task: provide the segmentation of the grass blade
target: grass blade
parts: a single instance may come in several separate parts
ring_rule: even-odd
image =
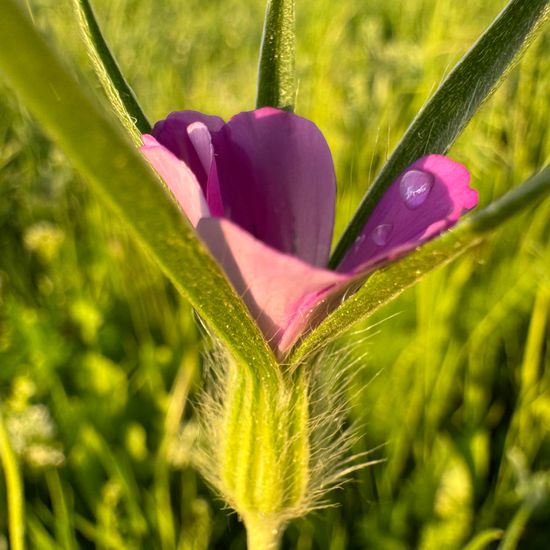
[[[0,463],[3,467],[4,471],[5,483],[7,497],[8,519],[8,526],[10,546],[13,550],[25,550],[25,508],[23,488],[23,482],[16,456],[11,444],[7,428],[5,424],[4,417],[0,408]]]
[[[384,192],[404,169],[425,154],[445,154],[468,123],[484,100],[493,92],[506,72],[527,46],[537,30],[545,21],[550,10],[550,0],[512,0],[447,77],[432,97],[417,115],[400,142],[372,184],[338,243],[332,256],[330,264],[333,269],[340,262],[361,231],[370,214]]]
[[[489,546],[492,543],[501,539],[503,535],[503,531],[500,529],[495,528],[491,529],[488,529],[478,534],[465,546],[463,550],[483,550]]]

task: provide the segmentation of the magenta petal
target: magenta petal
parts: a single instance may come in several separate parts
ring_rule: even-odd
[[[201,122],[195,122],[187,126],[186,131],[205,173],[209,175],[214,156],[214,152],[211,140],[211,135],[206,125]]]
[[[226,216],[261,241],[282,252],[293,255],[313,265],[324,266],[328,260],[332,236],[336,187],[333,163],[327,143],[319,130],[312,122],[293,114],[271,108],[263,108],[256,111],[241,113],[232,118],[219,132],[212,134],[221,194]]]
[[[215,160],[213,160],[208,177],[207,190],[207,202],[212,216],[221,217],[225,216],[225,209],[222,200],[219,181],[217,171],[217,165]]]
[[[206,189],[206,198],[210,211],[213,216],[224,216],[224,210],[219,185],[216,163],[214,157],[214,152],[211,135],[206,125],[201,122],[195,122],[187,127],[187,133],[201,163],[205,173],[208,174]]]
[[[207,115],[194,111],[180,111],[169,114],[167,118],[156,123],[152,131],[152,135],[157,139],[159,143],[167,148],[178,158],[184,161],[195,175],[206,196],[206,187],[208,176],[208,169],[206,171],[199,155],[189,136],[187,128],[195,123],[199,123],[205,126],[210,133],[218,131],[223,127],[224,121],[220,117]]]
[[[469,186],[470,177],[468,171],[461,165],[444,156],[432,155],[419,159],[403,172],[385,193],[373,211],[360,235],[339,266],[338,272],[363,272],[373,266],[393,259],[404,254],[437,235],[455,224],[463,213],[477,205],[478,197],[477,192]]]
[[[264,244],[228,220],[216,218],[201,219],[196,230],[221,265],[236,290],[240,294],[264,335],[270,342],[273,349],[282,354],[293,344],[306,323],[308,315],[325,290],[349,280],[349,276],[314,267],[296,258],[280,252]]]
[[[149,135],[142,135],[144,144],[140,149],[142,153],[165,182],[193,226],[196,226],[200,218],[211,216],[202,190],[195,176],[187,166],[166,148],[159,144],[155,138]]]

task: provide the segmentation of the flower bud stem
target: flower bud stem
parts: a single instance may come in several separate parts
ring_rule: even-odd
[[[279,550],[284,528],[279,524],[260,517],[250,517],[245,519],[245,523],[247,531],[247,550]]]

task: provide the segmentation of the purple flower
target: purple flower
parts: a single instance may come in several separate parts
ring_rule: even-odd
[[[469,187],[469,174],[463,166],[443,156],[431,155],[419,159],[403,172],[383,195],[356,241],[335,271],[326,270],[332,240],[336,191],[336,182],[330,150],[319,129],[311,121],[270,107],[238,114],[227,123],[220,118],[191,111],[175,112],[156,124],[151,135],[145,135],[142,152],[166,183],[189,220],[224,270],[275,351],[282,357],[311,323],[316,309],[331,310],[349,286],[364,279],[379,266],[401,256],[455,224],[462,214],[477,205],[477,192]]]

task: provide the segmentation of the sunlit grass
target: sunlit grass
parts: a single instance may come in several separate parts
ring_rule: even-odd
[[[243,548],[245,535],[237,517],[228,515],[190,466],[195,427],[192,408],[185,403],[200,391],[200,331],[188,308],[74,174],[63,156],[46,139],[7,89],[0,89],[0,393],[4,416],[24,473],[28,548]],[[357,481],[331,496],[341,507],[322,511],[291,526],[284,542],[289,549],[460,549],[473,540],[472,548],[547,548],[549,514],[550,404],[549,296],[550,292],[549,206],[547,202],[510,224],[463,260],[435,273],[369,322],[373,329],[345,338],[352,357],[363,357],[350,394],[351,416],[365,431],[356,451],[386,444],[377,455],[388,460],[355,476]],[[333,149],[340,186],[336,234],[341,232],[370,181],[429,94],[503,6],[503,1],[412,0],[407,2],[298,1],[298,113],[316,121]],[[254,105],[257,58],[264,4],[256,0],[94,1],[116,55],[152,121],[176,109],[190,108],[229,117]],[[488,101],[450,153],[469,167],[484,205],[550,161],[550,36],[541,36],[495,96]],[[84,82],[97,89],[67,5],[51,0],[29,1],[35,22],[51,35]],[[8,534],[4,479],[0,483],[0,537]]]

